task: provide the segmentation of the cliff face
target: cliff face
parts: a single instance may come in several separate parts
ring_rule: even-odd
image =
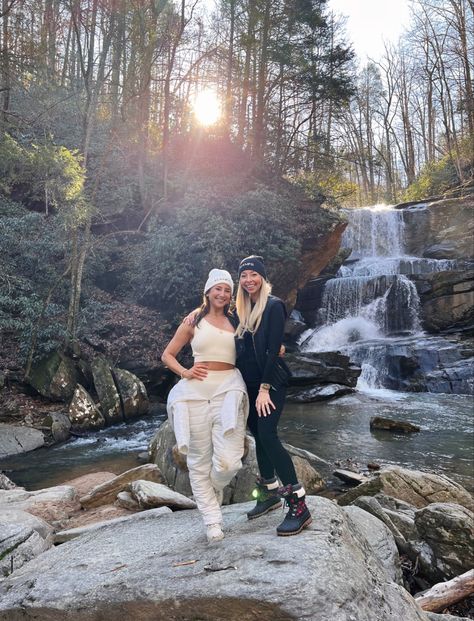
[[[412,207],[405,210],[405,216],[408,252],[414,255],[438,259],[474,259],[474,194],[465,197],[445,199]],[[410,225],[416,216],[417,227]],[[422,222],[420,227],[420,216],[422,216]]]

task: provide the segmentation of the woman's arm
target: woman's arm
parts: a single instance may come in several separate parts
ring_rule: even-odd
[[[284,333],[286,318],[286,314],[283,303],[274,304],[270,311],[270,315],[268,325],[267,350],[267,357],[265,366],[262,375],[262,383],[271,383],[273,378],[273,372],[277,359],[280,354]]]
[[[267,358],[261,381],[260,387],[256,401],[256,408],[258,416],[266,416],[271,414],[272,409],[277,409],[271,398],[268,386],[266,384],[271,384],[274,366],[280,351],[283,338],[286,318],[286,313],[283,304],[274,304],[270,311],[269,324],[267,343]]]
[[[177,361],[177,356],[184,346],[190,342],[194,334],[194,328],[181,323],[173,337],[166,347],[161,357],[162,362],[172,371],[183,379],[204,379],[207,375],[207,368],[205,363],[195,363],[191,369],[187,369]]]

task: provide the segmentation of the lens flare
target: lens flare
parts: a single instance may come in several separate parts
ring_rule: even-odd
[[[212,125],[218,121],[221,115],[221,106],[219,98],[216,92],[211,89],[207,89],[200,92],[196,97],[193,106],[194,114],[199,124],[206,126]]]

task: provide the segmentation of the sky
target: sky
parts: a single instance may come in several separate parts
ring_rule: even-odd
[[[362,62],[366,61],[368,57],[378,61],[384,52],[383,41],[396,43],[405,26],[408,26],[409,19],[408,0],[329,0],[328,8],[336,14],[341,14],[348,17],[346,28],[349,38],[352,42],[357,55]]]

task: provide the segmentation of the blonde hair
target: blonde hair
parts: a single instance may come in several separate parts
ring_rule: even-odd
[[[236,330],[237,337],[241,338],[245,332],[255,333],[259,327],[261,322],[262,316],[272,289],[271,284],[262,278],[262,285],[259,291],[257,300],[252,310],[250,295],[243,289],[239,282],[236,298],[236,308],[239,319],[239,324]]]

